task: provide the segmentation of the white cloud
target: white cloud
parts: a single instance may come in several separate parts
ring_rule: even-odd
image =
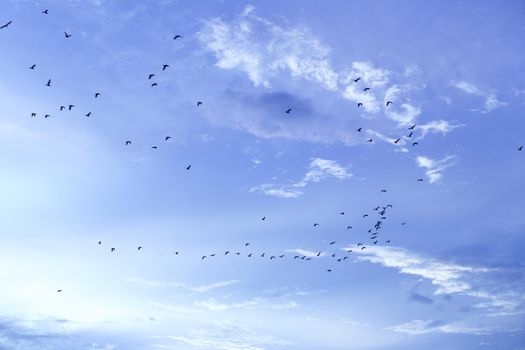
[[[457,128],[464,126],[464,124],[452,124],[446,120],[440,119],[441,120],[436,120],[423,124],[417,126],[417,130],[421,132],[421,136],[417,139],[423,139],[427,134],[432,133],[440,133],[445,136],[448,132],[452,131]]]
[[[282,198],[297,198],[305,194],[297,188],[303,188],[312,183],[317,183],[327,178],[335,178],[341,180],[354,176],[346,168],[338,164],[337,161],[318,158],[314,158],[311,162],[308,170],[301,180],[290,185],[286,185],[264,184],[256,186],[250,189],[250,192],[258,192],[267,195]]]
[[[492,333],[495,330],[494,327],[471,327],[461,323],[445,323],[433,320],[412,320],[412,321],[386,328],[388,329],[397,332],[413,335],[418,335],[432,333],[464,334],[484,335]]]
[[[425,174],[429,180],[430,183],[435,183],[441,180],[444,170],[453,165],[453,160],[457,157],[453,156],[448,156],[440,160],[434,160],[430,158],[423,156],[416,156],[416,162],[419,167],[426,169]]]
[[[271,301],[267,299],[258,297],[243,301],[230,303],[219,302],[214,298],[210,298],[206,300],[198,301],[194,302],[194,306],[198,308],[203,308],[209,311],[223,311],[231,309],[238,309],[251,310],[255,308],[263,308],[275,310],[284,310],[294,308],[298,306],[298,303],[292,300],[288,300],[280,302]]]
[[[157,288],[182,288],[201,293],[206,292],[219,288],[228,286],[239,283],[239,280],[234,280],[222,281],[205,285],[197,286],[192,286],[186,283],[176,282],[171,282],[151,280],[146,280],[138,278],[133,277],[127,278],[124,280],[129,283],[133,283],[141,285],[146,287]]]
[[[459,81],[451,83],[457,88],[468,94],[483,97],[484,99],[483,109],[478,110],[483,113],[488,113],[497,108],[503,106],[507,105],[507,103],[498,100],[494,92],[484,89],[482,89],[471,83],[464,81]]]
[[[319,255],[319,252],[307,250],[300,248],[295,248],[297,249],[285,250],[288,252],[299,254],[299,255],[308,257],[313,258],[321,257],[327,255],[323,252],[322,251]]]

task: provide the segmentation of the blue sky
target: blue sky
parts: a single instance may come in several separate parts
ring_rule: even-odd
[[[525,280],[523,255],[525,166],[524,135],[525,76],[521,72],[525,58],[525,5],[518,1],[443,1],[423,4],[418,1],[198,1],[1,1],[0,25],[13,21],[0,32],[0,177],[0,220],[2,268],[0,272],[0,349],[214,349],[233,350],[292,349],[525,349]],[[372,240],[369,231],[380,233]]]

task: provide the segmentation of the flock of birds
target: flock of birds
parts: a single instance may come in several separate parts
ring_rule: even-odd
[[[232,255],[239,256],[243,255],[248,258],[257,257],[273,260],[283,259],[289,257],[294,260],[303,261],[309,261],[317,257],[326,256],[330,257],[337,262],[342,262],[348,259],[353,250],[364,250],[370,245],[376,245],[380,243],[388,244],[392,241],[389,239],[380,239],[381,230],[386,219],[388,210],[394,207],[390,204],[382,206],[378,206],[372,209],[378,216],[372,226],[368,229],[369,239],[369,243],[359,242],[346,250],[344,255],[340,253],[344,249],[340,247],[336,250],[321,250],[311,254],[292,254],[292,255],[280,253],[276,254],[267,254],[267,252],[259,252],[255,253],[249,249],[252,247],[250,242],[245,242],[242,250],[228,250],[218,255],[227,256]],[[395,145],[405,138],[409,140],[413,136],[417,126],[413,125],[408,128],[408,134],[392,140]],[[147,80],[152,88],[158,86],[158,82],[152,80],[158,75],[155,73],[151,73],[147,75]],[[77,107],[73,104],[64,104],[59,107],[59,111],[71,111]],[[200,256],[200,260],[202,261],[216,257],[218,253],[215,252]],[[0,26],[0,30],[7,29],[13,24],[13,21],[9,21]],[[337,241],[330,241],[327,248],[336,248]],[[165,72],[171,66],[168,64],[163,64],[161,68],[161,72]],[[64,30],[64,38],[68,39],[72,38],[72,34]],[[103,95],[99,92],[93,92],[94,99],[98,99]],[[183,36],[177,34],[173,36],[173,40],[183,39]],[[52,79],[48,79],[45,86],[52,87]],[[385,102],[387,108],[394,104],[393,100]],[[116,247],[109,247],[110,253],[117,253]],[[291,114],[293,109],[288,107],[283,113]],[[28,69],[33,70],[37,69],[37,64],[32,64]],[[132,140],[125,140],[125,146],[132,145]],[[361,91],[366,92],[371,91],[370,87],[364,87]],[[49,15],[49,10],[46,9],[40,13],[44,15]],[[88,117],[92,117],[92,112],[89,111],[83,116]],[[357,84],[362,78],[358,77],[352,80]],[[165,136],[163,141],[167,142],[173,137]],[[316,228],[321,225],[315,221],[312,228]],[[29,115],[33,118],[37,117],[37,113],[33,112]],[[51,114],[43,114],[44,119],[51,117]],[[199,107],[204,103],[201,101],[197,101],[196,105]],[[356,107],[360,108],[363,107],[363,103],[359,102]],[[365,141],[372,144],[374,139],[370,138]],[[364,130],[360,126],[356,131],[360,133]],[[412,146],[420,145],[417,141],[413,141]],[[347,225],[346,230],[354,229],[351,225]],[[185,167],[189,172],[192,165],[190,164]],[[362,219],[369,217],[369,214],[363,214]],[[137,251],[143,250],[143,246],[138,246]],[[153,145],[150,149],[157,149],[158,145]],[[519,146],[517,150],[522,151],[524,146]],[[267,217],[263,216],[260,220],[267,221]],[[102,246],[103,242],[98,240],[98,245]],[[332,268],[328,268],[326,272],[332,272]],[[388,192],[385,188],[379,192]],[[421,177],[416,182],[424,181]],[[178,256],[180,252],[176,251],[174,254]],[[345,215],[345,212],[340,212],[339,215]],[[63,289],[58,289],[57,292],[61,293]],[[400,224],[403,226],[407,223],[403,222]]]

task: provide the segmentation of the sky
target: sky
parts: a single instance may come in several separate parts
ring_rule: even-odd
[[[519,150],[525,143],[525,74],[525,3],[521,1],[285,1],[227,1],[7,0],[0,2],[0,26],[12,22],[0,31],[0,257],[0,350],[37,349],[105,350],[136,349],[218,350],[373,349],[525,349],[525,151]]]

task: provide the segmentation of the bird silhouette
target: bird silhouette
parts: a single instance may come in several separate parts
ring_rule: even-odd
[[[95,94],[95,98],[98,98],[101,94],[102,93],[96,92]]]
[[[364,105],[362,104],[364,103],[358,103],[357,106],[358,108]]]
[[[357,78],[352,80],[356,83],[360,80],[361,80],[361,77],[359,77]]]
[[[246,244],[245,242],[245,247],[249,246],[250,244],[248,241]]]
[[[137,249],[137,251],[140,251],[142,248],[142,246],[138,246]]]
[[[102,241],[98,241],[98,244],[101,245],[102,243]]]
[[[64,106],[60,106],[60,111],[62,111],[67,108]]]
[[[315,223],[314,222],[313,227],[315,227],[319,226],[319,223]]]
[[[48,119],[46,118],[51,117],[51,115],[47,114],[45,114],[44,117],[44,118]]]
[[[152,83],[151,86],[152,87],[158,86],[158,84],[156,83]]]
[[[248,257],[251,257],[252,255],[252,253],[248,254]]]
[[[325,270],[328,272],[332,272],[332,270],[330,269]]]
[[[348,225],[350,226],[347,226],[347,229],[352,229],[352,226]]]
[[[199,106],[203,104],[202,101],[198,101],[197,104],[197,106]]]
[[[149,74],[148,79],[149,80],[150,80],[156,75],[152,73],[153,74]]]
[[[358,132],[361,132],[362,130],[361,126],[360,128],[356,129]]]
[[[414,130],[416,126],[416,124],[412,125],[412,126],[407,129],[409,130]]]
[[[400,138],[399,138],[395,140],[394,143],[395,144],[397,144],[400,140]]]
[[[40,13],[44,14],[48,14],[48,9],[45,9],[45,10]]]
[[[29,69],[34,70],[36,68],[36,64],[33,64],[33,65],[29,67]]]
[[[202,256],[201,260],[204,260],[206,257],[207,256]]]
[[[178,255],[179,255],[179,251],[177,251],[173,254]]]
[[[414,132],[411,132],[406,136],[410,138],[411,136],[412,138],[413,133]]]
[[[290,113],[292,110],[293,109],[289,108],[285,111],[286,114],[290,114]]]
[[[164,64],[162,68],[162,71],[164,71],[171,66],[167,64]]]
[[[167,141],[173,137],[169,136],[166,136],[165,139],[165,141]]]
[[[65,31],[64,30],[64,34],[65,38],[69,38],[73,35],[71,34],[70,34]]]
[[[182,40],[183,36],[179,35],[175,35],[173,38],[173,40],[178,40],[176,39],[181,38]]]
[[[226,255],[227,255],[231,252],[227,251],[223,254]]]
[[[386,104],[387,107],[392,104],[394,103],[391,101],[387,101]]]
[[[50,87],[51,85],[51,80],[50,78],[46,84],[46,86]]]
[[[75,106],[71,104],[71,105],[68,106],[68,110],[71,111],[73,107],[74,109]]]
[[[151,149],[158,149],[158,147],[156,146],[152,146]]]
[[[370,216],[368,214],[364,214],[362,217],[364,218]]]
[[[125,144],[126,146],[131,144],[132,142],[128,140],[125,142]]]
[[[338,213],[341,215],[345,215],[345,213],[343,212]]]
[[[388,191],[385,189],[383,189],[379,192],[384,193]]]
[[[412,145],[415,146],[420,144],[417,142],[413,142]]]
[[[387,240],[386,243],[390,243],[390,240]]]
[[[360,250],[363,250],[367,248],[364,246],[360,248],[362,249]]]
[[[266,217],[265,216],[260,219],[263,221],[267,220],[266,219]]]
[[[61,293],[62,291],[63,290],[59,289],[58,288],[57,293]]]
[[[111,252],[115,252],[116,248],[111,248]]]
[[[425,181],[421,178],[417,179],[417,182],[421,182]]]
[[[367,87],[363,89],[363,92],[369,91],[370,89],[371,88]]]
[[[86,117],[90,117],[91,116],[91,112],[87,112],[89,113],[85,114]]]
[[[333,245],[337,243],[334,241],[333,241],[329,243],[329,245]]]
[[[189,171],[191,167],[191,164],[187,166],[186,169],[187,170]]]
[[[8,22],[1,26],[0,25],[0,29],[4,29],[8,28],[8,26],[12,24],[12,21],[8,21]]]
[[[522,151],[523,150],[523,146],[520,146],[518,149],[518,151]]]
[[[275,259],[277,258],[274,256],[272,256],[271,255],[270,260]]]
[[[36,113],[31,113],[31,117],[36,117]]]

